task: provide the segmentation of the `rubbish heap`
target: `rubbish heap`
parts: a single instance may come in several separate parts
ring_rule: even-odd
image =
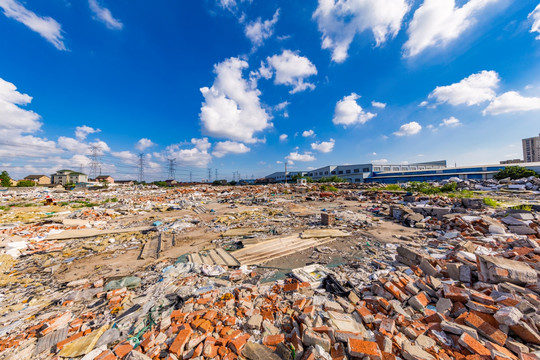
[[[150,226],[153,235],[172,230],[174,236],[199,231],[228,234],[206,245],[241,243],[229,256],[275,241],[285,234],[290,241],[300,229],[299,239],[321,236],[321,243],[288,256],[305,257],[306,266],[286,270],[286,276],[276,276],[281,269],[260,263],[234,266],[189,262],[192,257],[158,258],[144,262],[127,276],[97,271],[80,274],[75,280],[61,281],[55,275],[59,268],[75,260],[108,251],[114,256],[123,247],[144,247],[146,240],[131,236],[113,243],[101,235],[87,240],[64,239],[47,241],[53,230],[74,231],[85,227],[69,221],[51,228],[45,223],[19,223],[0,229],[14,244],[14,236],[32,240],[30,246],[4,251],[0,260],[0,320],[0,359],[75,359],[92,360],[135,359],[262,359],[381,359],[434,360],[464,359],[529,360],[540,359],[540,288],[537,281],[540,268],[540,221],[536,211],[488,208],[475,199],[459,199],[442,196],[422,196],[349,189],[323,196],[315,189],[293,195],[283,187],[274,185],[244,190],[210,188],[163,192],[159,189],[143,190],[118,202],[110,216],[96,208],[66,217],[70,220],[104,221],[103,230],[122,224]],[[193,209],[187,216],[185,212],[159,222],[153,216],[172,207]],[[132,219],[133,212],[122,208],[144,204],[144,219]],[[102,246],[78,253],[77,246]],[[331,233],[342,233],[340,240],[328,240]],[[46,250],[34,248],[40,243],[48,243]],[[217,214],[207,210],[221,204]],[[67,248],[74,259],[63,257]]]

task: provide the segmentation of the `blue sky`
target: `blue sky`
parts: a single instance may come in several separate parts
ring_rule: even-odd
[[[218,168],[218,177],[231,179],[236,170],[244,177],[260,177],[283,168],[286,161],[291,169],[310,169],[330,164],[419,162],[445,159],[451,164],[497,163],[504,159],[521,158],[521,139],[540,133],[540,5],[538,1],[487,0],[331,0],[289,1],[223,0],[149,2],[140,0],[66,0],[40,1],[0,0],[0,46],[4,55],[0,57],[0,167],[17,178],[36,173],[49,174],[62,167],[90,171],[91,145],[99,146],[102,172],[124,179],[137,177],[138,154],[144,153],[146,180],[166,179],[168,159],[176,159],[177,180],[202,180]]]

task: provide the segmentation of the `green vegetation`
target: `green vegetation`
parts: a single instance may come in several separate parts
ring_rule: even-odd
[[[108,203],[112,202],[114,203],[118,202],[118,199],[115,197],[107,199],[106,200],[102,202],[104,203]]]
[[[331,185],[321,185],[321,188],[320,186],[321,191],[325,191],[336,192],[339,190],[337,188]]]
[[[424,194],[429,195],[437,194],[441,192],[440,188],[433,186],[426,182],[410,182],[406,190],[412,192],[416,192]]]
[[[532,205],[525,204],[521,204],[519,205],[518,205],[510,207],[510,209],[517,210],[533,211],[532,210]]]
[[[393,191],[399,191],[403,190],[400,185],[396,184],[389,184],[384,187],[384,190]]]
[[[348,181],[335,175],[334,175],[330,177],[324,177],[318,180],[317,182],[320,183],[343,183]]]
[[[229,182],[229,185],[233,186],[237,184],[237,182],[233,180],[234,181]]]
[[[518,179],[533,176],[538,176],[538,174],[534,171],[523,167],[517,166],[509,166],[504,169],[499,171],[498,173],[494,175],[494,178],[498,180],[508,178],[514,179]]]
[[[296,174],[291,177],[291,180],[295,182],[299,179],[306,179],[307,183],[313,183],[313,179],[310,177],[306,176],[302,176],[298,174]]]
[[[8,173],[5,170],[0,173],[0,186],[5,187],[10,187],[11,185],[11,179]]]
[[[20,180],[17,184],[16,186],[19,187],[32,187],[36,186],[36,183],[34,181],[30,180]]]
[[[0,210],[2,210],[6,211],[10,209],[10,207],[6,206],[0,206]]]
[[[452,182],[445,184],[439,189],[443,192],[455,192],[457,189],[457,183],[453,182]]]
[[[484,204],[491,207],[496,207],[500,206],[500,203],[493,199],[487,197],[483,199]]]

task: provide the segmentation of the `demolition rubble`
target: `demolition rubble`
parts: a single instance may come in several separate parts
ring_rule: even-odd
[[[81,359],[85,360],[142,359],[328,359],[444,359],[540,359],[540,241],[540,220],[536,211],[539,185],[534,178],[523,181],[461,182],[457,193],[429,195],[398,190],[389,191],[382,185],[281,185],[231,187],[225,186],[196,186],[172,188],[142,187],[111,188],[97,191],[29,190],[0,191],[0,359]]]

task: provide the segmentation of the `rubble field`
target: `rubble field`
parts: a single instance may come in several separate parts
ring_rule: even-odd
[[[514,181],[460,181],[453,192],[432,195],[376,184],[225,186],[198,185],[173,188],[151,186],[113,187],[92,191],[70,191],[42,188],[0,190],[0,360],[59,359],[105,360],[124,359],[253,359],[339,359],[406,360],[464,359],[529,360],[540,359],[540,225],[539,180],[531,178]]]

